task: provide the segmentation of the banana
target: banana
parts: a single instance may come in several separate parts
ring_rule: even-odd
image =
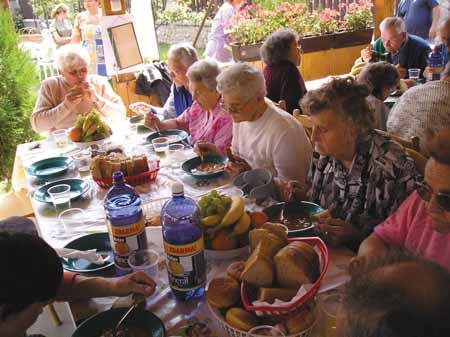
[[[220,223],[223,217],[223,215],[219,214],[213,214],[215,215],[208,216],[201,219],[200,222],[203,226],[210,227],[215,226]]]
[[[85,130],[85,134],[86,138],[87,136],[91,136],[97,129],[97,125],[93,124],[89,127],[89,128]]]
[[[239,196],[231,196],[232,201],[229,209],[225,215],[219,225],[219,228],[222,228],[227,227],[233,224],[237,221],[238,221],[244,212],[244,200]]]
[[[233,235],[239,235],[243,234],[249,230],[251,222],[251,219],[247,212],[244,212],[234,227],[232,234]]]

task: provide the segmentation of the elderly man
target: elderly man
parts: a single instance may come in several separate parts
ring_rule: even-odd
[[[408,74],[407,70],[411,68],[420,68],[422,73],[427,64],[427,56],[431,50],[426,41],[419,37],[407,33],[404,21],[400,18],[396,17],[387,17],[380,23],[381,38],[375,41],[373,45],[362,50],[360,62],[362,61],[366,63],[380,61],[384,60],[397,66],[401,78],[406,78]]]
[[[44,132],[56,129],[67,128],[74,126],[78,116],[89,112],[94,108],[98,110],[105,118],[112,120],[119,120],[125,117],[126,110],[119,96],[114,93],[106,78],[95,75],[88,75],[88,71],[89,57],[84,50],[72,45],[68,45],[60,48],[57,53],[56,60],[56,66],[59,70],[60,75],[48,78],[42,82],[35,108],[31,116],[31,122],[33,129],[37,132]]]
[[[396,253],[371,262],[354,271],[351,279],[345,287],[341,304],[336,321],[337,337],[442,337],[450,336],[450,275],[444,269],[433,263],[402,254]]]
[[[390,111],[387,122],[387,130],[392,133],[404,139],[409,139],[413,136],[418,136],[421,141],[421,151],[425,153],[427,152],[424,146],[429,135],[435,133],[441,129],[450,128],[450,63],[448,63],[441,75],[441,80],[428,82],[424,85],[416,86],[406,91]]]
[[[373,234],[362,243],[359,250],[359,259],[367,259],[386,254],[391,248],[401,248],[435,262],[450,271],[450,145],[450,128],[436,135],[430,143],[428,147],[431,157],[427,163],[425,173],[425,182],[411,195],[404,202],[397,211],[376,228]]]
[[[397,16],[402,18],[405,22],[407,32],[420,37],[426,40],[433,40],[436,36],[438,26],[440,17],[440,10],[439,1],[433,0],[401,0],[397,8]]]

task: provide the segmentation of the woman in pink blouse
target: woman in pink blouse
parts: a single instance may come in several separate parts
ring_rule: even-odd
[[[220,95],[216,89],[217,83],[216,79],[220,71],[217,64],[213,61],[205,60],[201,60],[194,63],[189,69],[187,73],[189,81],[189,89],[192,95],[194,101],[192,105],[176,118],[162,121],[157,118],[153,113],[149,112],[146,116],[145,124],[149,127],[155,127],[160,130],[173,129],[181,129],[187,131],[193,144],[207,142],[215,145],[223,153],[225,153],[225,149],[231,145],[232,135],[232,118],[220,108]]]

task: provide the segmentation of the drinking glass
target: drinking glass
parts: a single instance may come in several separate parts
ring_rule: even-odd
[[[58,148],[63,148],[67,146],[68,144],[68,137],[67,133],[65,129],[60,129],[52,132],[52,136],[55,144]]]
[[[408,68],[409,79],[413,80],[417,82],[420,76],[420,71],[422,71],[418,68],[410,68],[409,70]]]
[[[52,186],[52,187],[48,189],[48,193],[57,212],[59,213],[71,207],[70,196],[70,192],[71,188],[70,185],[64,184],[60,184],[58,185]]]
[[[58,217],[59,221],[63,226],[65,230],[66,234],[71,235],[79,233],[81,229],[84,225],[85,213],[82,209],[78,208],[70,208],[61,212]]]
[[[273,326],[267,325],[260,325],[262,326],[257,326],[248,331],[246,337],[263,337],[267,336],[276,337],[285,337],[285,334],[278,328]]]
[[[73,155],[72,158],[74,159],[75,165],[80,172],[88,172],[90,169],[90,165],[92,160],[91,156],[91,152],[88,150],[86,151],[81,151]]]
[[[168,155],[170,159],[171,164],[171,168],[174,170],[179,168],[183,159],[183,155],[184,145],[182,144],[170,144],[168,147]]]
[[[140,250],[136,250],[131,252],[128,258],[128,262],[130,266],[134,272],[141,271],[145,272],[146,274],[155,279],[158,273],[158,268],[159,256],[157,252],[151,249],[144,249]]]
[[[336,337],[336,317],[341,301],[341,294],[334,292],[329,294],[324,294],[319,297],[319,302],[321,310],[323,314],[323,318],[324,336],[329,337]]]
[[[166,157],[166,152],[168,151],[169,145],[169,139],[166,137],[159,137],[152,140],[152,143],[156,154],[162,159]]]

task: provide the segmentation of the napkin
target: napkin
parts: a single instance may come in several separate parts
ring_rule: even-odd
[[[84,259],[92,263],[100,265],[104,263],[105,261],[109,259],[109,255],[105,260],[100,254],[96,253],[96,249],[86,250],[88,251],[82,251],[73,249],[65,248],[59,248],[55,249],[59,257],[64,258]]]

